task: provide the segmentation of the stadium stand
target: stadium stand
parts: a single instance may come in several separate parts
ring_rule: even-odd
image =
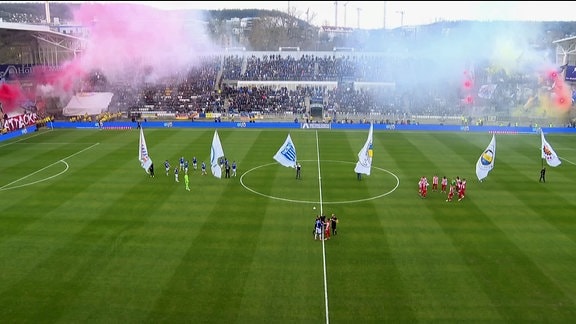
[[[310,98],[322,98],[324,109],[320,122],[360,122],[369,119],[385,123],[442,123],[503,122],[495,110],[482,106],[481,96],[472,109],[449,85],[406,84],[399,81],[406,78],[398,73],[397,66],[406,66],[405,74],[413,73],[422,67],[408,57],[392,55],[388,53],[362,52],[351,49],[328,52],[314,52],[281,50],[277,52],[253,52],[243,49],[239,51],[225,51],[201,58],[200,64],[169,78],[142,88],[136,88],[121,82],[108,83],[101,91],[112,95],[99,102],[98,107],[83,108],[78,105],[86,95],[76,94],[66,107],[58,107],[47,112],[56,116],[93,115],[109,112],[125,118],[152,118],[199,119],[209,113],[218,115],[225,119],[243,118],[269,118],[292,121],[296,118],[310,118]],[[54,32],[46,27],[21,24],[0,23],[0,39],[17,40],[13,45],[21,48],[27,59],[16,64],[4,64],[0,75],[6,82],[11,71],[33,66],[57,66],[78,53],[82,48],[84,40],[78,37]],[[479,72],[475,76],[478,86],[487,83],[486,76]],[[564,47],[576,43],[574,38],[561,42]],[[526,98],[518,98],[514,105],[520,104]],[[40,48],[37,55],[32,53],[34,47]],[[504,118],[510,122],[510,114],[504,114]]]

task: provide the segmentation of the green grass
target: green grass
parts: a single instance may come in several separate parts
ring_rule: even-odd
[[[564,162],[558,168],[548,168],[546,184],[538,182],[541,165],[539,135],[497,135],[495,167],[481,184],[475,177],[475,163],[493,135],[473,133],[426,133],[375,131],[372,174],[358,181],[353,170],[358,154],[366,139],[367,131],[294,130],[290,131],[303,167],[303,180],[295,180],[295,170],[278,165],[272,158],[287,136],[287,130],[218,129],[226,157],[238,161],[238,178],[220,179],[190,171],[191,192],[164,172],[163,162],[166,158],[175,166],[180,156],[208,161],[214,129],[145,129],[149,153],[155,162],[156,178],[149,178],[137,161],[138,135],[137,130],[48,130],[0,143],[0,319],[12,323],[152,323],[316,323],[449,322],[571,323],[576,317],[576,152],[573,135],[548,134],[546,138]],[[417,197],[418,178],[435,175],[451,178],[458,176],[468,179],[467,197],[461,202],[446,203],[444,194],[430,191],[427,200]],[[327,214],[336,213],[340,220],[339,235],[323,243],[313,240],[311,232],[317,210]]]

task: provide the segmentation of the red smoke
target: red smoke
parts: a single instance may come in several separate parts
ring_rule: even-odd
[[[213,48],[205,34],[201,19],[177,12],[160,10],[137,4],[110,4],[84,3],[74,13],[74,24],[86,27],[89,35],[82,49],[74,59],[61,65],[58,69],[42,68],[36,67],[33,73],[37,94],[41,96],[66,97],[75,91],[87,91],[83,86],[83,80],[94,70],[101,71],[109,82],[123,81],[135,86],[165,76],[188,70],[206,52],[212,52]]]
[[[2,105],[3,110],[6,115],[16,109],[24,98],[21,89],[19,85],[15,85],[4,83],[0,85],[0,102]]]
[[[129,4],[100,4],[88,3],[82,5],[74,15],[76,23],[90,28],[90,38],[86,50],[82,53],[81,64],[85,71],[97,69],[103,72],[109,80],[129,76],[133,77],[145,75],[144,68],[152,68],[154,74],[159,77],[170,75],[188,68],[199,60],[203,53],[212,51],[212,47],[205,37],[204,27],[198,18],[175,11],[165,11],[139,5]]]
[[[78,61],[74,61],[70,62],[67,62],[57,69],[54,69],[46,67],[35,67],[32,75],[34,80],[38,85],[37,90],[40,95],[53,96],[57,96],[72,92],[75,89],[80,90],[81,81],[87,72],[81,67]]]
[[[557,70],[548,71],[548,77],[553,86],[551,90],[551,98],[553,98],[553,102],[554,106],[562,112],[568,111],[572,105],[572,101],[570,88],[561,77]]]

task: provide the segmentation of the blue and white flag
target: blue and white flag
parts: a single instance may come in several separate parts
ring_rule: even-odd
[[[290,135],[289,133],[284,143],[280,148],[273,158],[282,165],[286,167],[290,167],[295,168],[297,159],[296,150],[294,144],[291,139]]]
[[[479,158],[476,164],[476,174],[479,180],[482,181],[494,167],[496,150],[496,144],[495,137],[494,133],[492,139],[488,146]]]
[[[548,142],[546,140],[542,131],[541,133],[541,157],[546,160],[547,164],[550,166],[555,167],[561,164],[561,162],[559,158]]]
[[[139,150],[139,157],[138,157],[142,167],[148,174],[148,171],[152,163],[152,161],[149,155],[143,131],[143,130],[142,126],[140,129]]]
[[[224,157],[224,153],[222,145],[220,139],[218,135],[217,130],[215,130],[211,148],[211,171],[214,176],[218,178],[221,178],[222,171],[219,162],[220,157]]]

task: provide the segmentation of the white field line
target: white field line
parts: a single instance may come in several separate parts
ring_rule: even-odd
[[[67,166],[66,170],[68,169],[68,165],[65,161],[65,160],[70,158],[85,151],[94,147],[100,144],[99,142],[88,147],[66,157],[53,163],[48,165],[45,167],[31,173],[12,182],[0,187],[0,191],[12,185],[13,184],[26,179],[50,167],[58,163],[64,162]]]

